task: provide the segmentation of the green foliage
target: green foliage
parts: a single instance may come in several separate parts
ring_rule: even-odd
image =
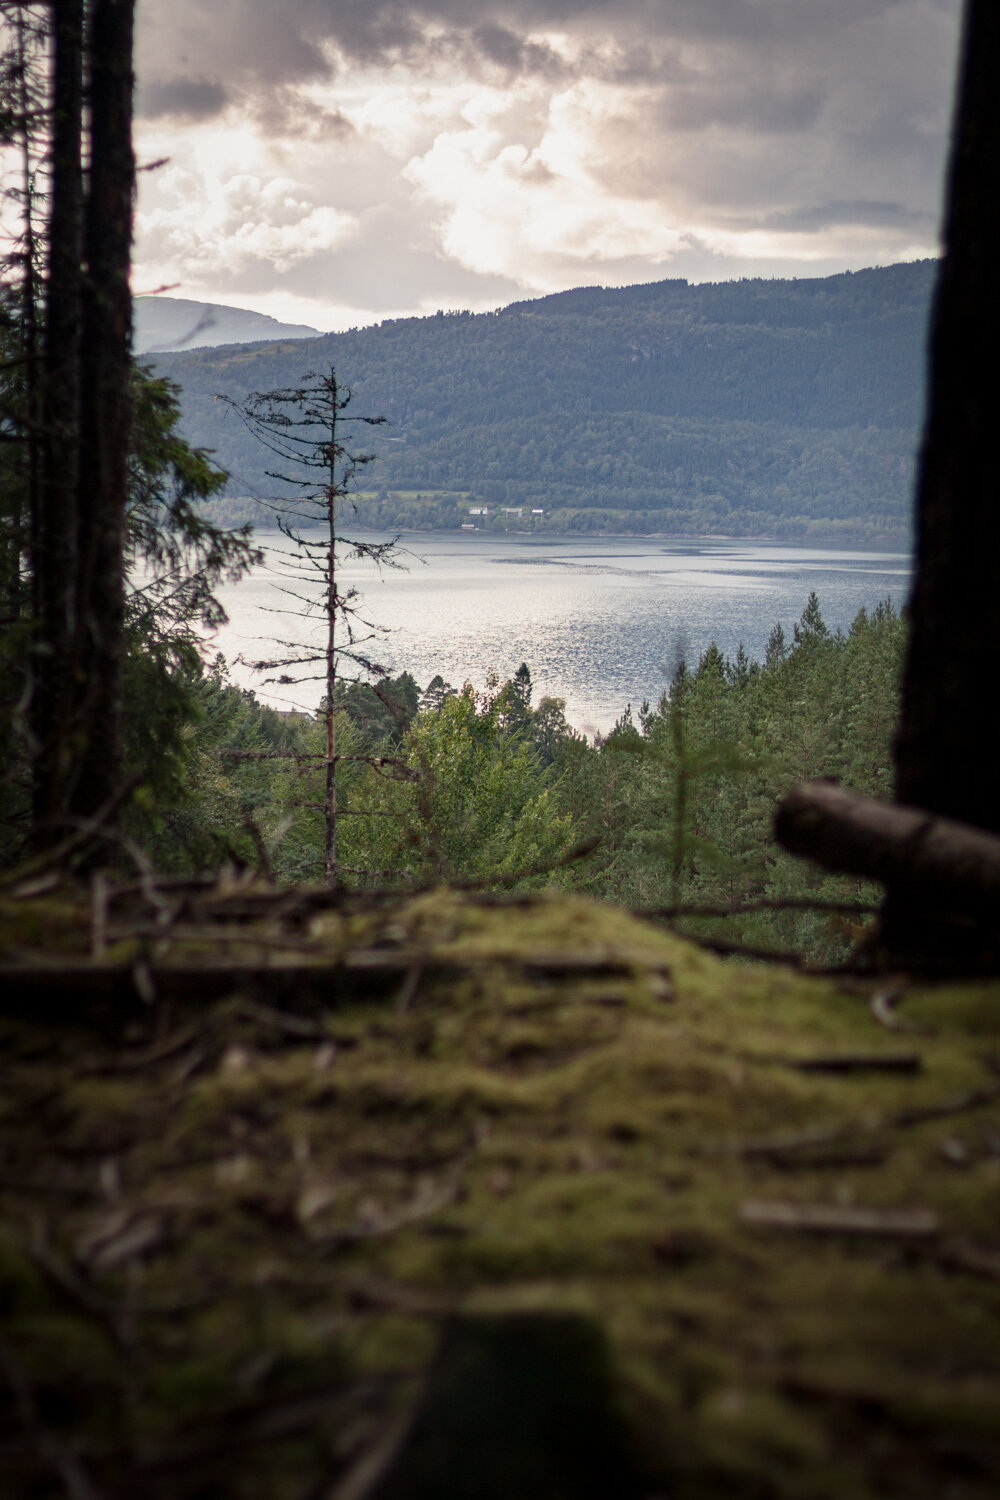
[[[409,673],[374,684],[344,684],[338,694],[337,728],[340,868],[348,886],[409,885],[445,880],[505,878],[556,863],[576,839],[573,816],[556,800],[557,760],[569,745],[585,746],[566,723],[562,701],[548,698],[531,708],[530,673],[525,666],[510,684],[494,683],[481,695],[467,685],[458,692],[436,679],[423,694]],[[173,686],[185,709],[175,716],[169,694],[159,704],[168,733],[180,728],[181,742],[175,763],[161,754],[158,761],[179,773],[159,790],[154,813],[147,808],[132,821],[163,868],[199,868],[228,859],[265,866],[279,880],[319,879],[323,869],[325,728],[320,717],[278,714],[228,682],[221,657],[207,674],[196,668]]]
[[[224,691],[220,663],[207,675],[201,665],[201,628],[222,624],[226,617],[214,593],[220,581],[240,578],[262,556],[252,543],[250,527],[226,532],[203,518],[197,506],[220,489],[226,479],[204,452],[191,448],[179,435],[177,393],[172,383],[136,366],[133,375],[133,415],[126,538],[131,562],[126,595],[126,654],[123,666],[123,762],[129,774],[141,778],[141,794],[128,821],[129,829],[171,863],[171,851],[160,835],[170,820],[179,835],[183,824],[181,809],[190,804],[201,771],[197,753],[220,734],[233,740],[236,730],[209,726],[220,714],[209,709],[210,700]],[[187,850],[218,853],[210,813],[203,831],[185,825],[180,842]]]
[[[819,875],[775,846],[770,825],[777,800],[795,781],[828,775],[872,796],[892,796],[892,750],[905,631],[903,621],[889,603],[859,613],[847,636],[830,634],[815,595],[811,595],[788,648],[775,630],[764,665],[750,664],[743,653],[732,664],[712,645],[692,674],[682,667],[655,709],[644,705],[637,727],[629,712],[595,753],[563,755],[559,795],[585,831],[603,837],[602,849],[576,876],[583,888],[630,906],[704,905],[737,906],[763,899],[873,900],[878,892],[857,881]],[[841,920],[814,914],[767,911],[732,919],[695,922],[691,929],[705,935],[803,951],[815,959],[829,959],[843,953],[856,932]]]
[[[406,733],[399,751],[410,776],[369,776],[357,806],[372,813],[369,841],[382,852],[381,861],[404,883],[508,876],[556,862],[573,842],[572,817],[558,807],[547,773],[526,731],[523,680],[479,695],[467,684],[460,692],[443,695],[438,706],[422,710]],[[359,815],[356,826],[367,821]]]
[[[682,660],[659,704],[626,709],[609,737],[593,746],[569,728],[559,699],[532,704],[530,669],[523,663],[511,681],[457,691],[438,677],[423,691],[407,672],[374,686],[345,684],[337,694],[342,876],[354,888],[472,879],[506,881],[528,870],[555,868],[567,850],[587,837],[602,840],[594,856],[548,877],[630,907],[735,907],[735,915],[682,919],[689,930],[705,937],[799,951],[818,961],[842,957],[860,929],[819,911],[743,909],[762,900],[873,901],[878,892],[858,882],[818,874],[774,845],[770,828],[776,801],[796,780],[828,775],[873,796],[892,796],[892,746],[905,630],[889,602],[859,613],[848,633],[831,633],[812,594],[788,644],[774,631],[765,663],[750,662],[742,649],[731,662],[712,644],[692,670]],[[160,750],[157,763],[177,770],[173,784],[158,796],[158,821],[146,825],[159,864],[193,868],[228,857],[266,866],[282,881],[319,878],[323,867],[322,766],[326,733],[316,717],[279,714],[227,682],[221,661],[208,673],[193,672],[182,687],[197,703],[194,725],[162,696],[146,732],[165,743],[178,724],[183,740],[176,761]]]
[[[485,699],[466,686],[461,693],[447,699],[438,712],[419,720],[407,746],[411,762],[420,772],[419,793],[403,830],[426,870],[440,879],[510,874],[557,860],[571,842],[569,815],[560,815],[542,775],[539,760],[530,742],[522,737],[516,721],[507,729],[511,707],[523,708],[517,692]]]
[[[226,479],[204,451],[193,449],[178,433],[179,405],[175,385],[136,366],[132,382],[133,401],[126,540],[129,567],[125,599],[125,655],[123,663],[123,763],[128,774],[139,779],[141,790],[125,830],[161,849],[167,862],[180,857],[160,835],[176,810],[191,803],[199,772],[194,746],[203,728],[203,699],[215,677],[204,675],[200,660],[201,630],[225,621],[215,593],[219,581],[240,578],[260,557],[247,526],[227,532],[205,518],[200,507],[221,489]],[[27,818],[28,776],[25,706],[27,666],[33,633],[23,496],[27,457],[18,444],[0,444],[7,615],[0,636],[0,743],[4,748],[7,773],[0,815],[3,860],[17,859]],[[183,846],[217,853],[218,844],[211,834],[199,839],[187,828]],[[21,370],[8,371],[9,400],[18,399]],[[16,348],[19,330],[11,313],[9,333],[12,348]]]
[[[252,542],[250,525],[227,531],[205,520],[201,507],[225,486],[227,475],[215,466],[208,452],[190,446],[179,434],[179,391],[174,383],[136,365],[132,385],[133,402],[128,505],[128,546],[134,569],[128,604],[137,629],[192,640],[199,625],[210,628],[224,622],[225,616],[212,591],[221,580],[239,578],[263,558]]]
[[[417,714],[420,704],[420,689],[411,674],[405,671],[396,677],[387,676],[370,683],[338,680],[335,691],[335,704],[358,730],[364,743],[373,748],[384,743],[394,745],[400,741]]]

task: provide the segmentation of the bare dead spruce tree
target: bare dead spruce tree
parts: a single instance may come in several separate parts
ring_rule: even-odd
[[[323,645],[314,648],[288,639],[275,641],[283,654],[250,663],[255,670],[270,674],[265,680],[285,687],[320,680],[324,688],[322,709],[326,732],[324,767],[324,877],[331,886],[338,884],[338,766],[343,759],[337,747],[336,694],[339,680],[386,676],[386,669],[374,660],[368,648],[382,631],[360,612],[357,589],[340,585],[340,563],[348,558],[370,560],[378,566],[397,566],[397,539],[380,542],[344,536],[341,516],[357,472],[372,462],[375,454],[355,450],[349,435],[352,425],[383,426],[386,418],[346,415],[352,392],[332,370],[307,374],[299,386],[255,393],[242,405],[226,399],[251,431],[281,461],[281,467],[266,472],[290,491],[291,499],[274,501],[277,525],[291,545],[277,559],[286,578],[285,592],[296,602],[290,613],[322,616]]]

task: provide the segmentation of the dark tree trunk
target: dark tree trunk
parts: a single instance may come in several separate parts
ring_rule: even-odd
[[[1000,329],[997,248],[1000,243],[1000,112],[993,98],[1000,74],[1000,8],[991,0],[973,0],[967,9],[964,54],[950,170],[944,257],[937,288],[931,347],[928,407],[917,502],[917,567],[901,724],[896,749],[899,800],[1000,832],[1000,779],[996,772],[998,713],[996,670],[1000,625],[1000,508],[996,501]]]
[[[1000,782],[996,762],[1000,731],[996,671],[1000,624],[1000,508],[996,500],[997,409],[1000,392],[1000,301],[996,257],[1000,236],[1000,112],[993,97],[1000,74],[1000,9],[994,0],[968,0],[949,174],[944,253],[934,307],[927,414],[917,499],[917,567],[900,728],[896,744],[897,794],[899,801],[1000,833]],[[928,924],[939,927],[939,944],[946,949],[958,935],[912,898],[890,887],[885,914],[885,944],[902,955],[928,944]]]
[[[129,284],[135,168],[131,137],[133,81],[132,64],[134,0],[91,0],[88,44],[90,63],[90,167],[85,226],[85,287],[81,363],[82,399],[78,534],[81,668],[79,674],[83,681],[81,755],[70,808],[77,818],[91,814],[110,797],[121,776],[121,688],[124,629],[123,551],[130,419],[131,298]]]
[[[83,240],[83,206],[81,152],[83,93],[83,0],[63,0],[51,6],[52,44],[52,127],[48,264],[42,388],[42,429],[41,476],[34,520],[35,615],[38,625],[32,698],[32,729],[35,741],[34,816],[37,839],[43,843],[60,837],[59,821],[66,811],[73,760],[73,663],[77,616],[77,502],[79,422],[79,351],[81,316],[81,260]]]
[[[28,19],[22,12],[10,19],[16,33],[18,137],[21,151],[23,217],[24,225],[21,309],[25,366],[25,400],[26,492],[14,501],[11,516],[11,542],[6,575],[6,614],[16,620],[34,611],[34,598],[29,601],[22,574],[22,563],[26,546],[33,578],[38,536],[36,528],[40,514],[39,493],[41,478],[41,433],[39,347],[39,294],[34,177],[32,151],[34,134],[32,116],[36,102],[31,76],[30,49],[35,39]]]

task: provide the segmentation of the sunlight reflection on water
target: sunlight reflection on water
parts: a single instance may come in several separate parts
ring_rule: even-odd
[[[480,687],[491,669],[506,678],[525,660],[531,669],[536,699],[546,693],[566,699],[569,721],[591,733],[608,730],[627,704],[659,698],[681,644],[693,663],[713,639],[731,656],[741,640],[750,656],[762,658],[770,628],[779,621],[788,636],[814,588],[830,628],[847,628],[862,604],[869,609],[888,596],[899,608],[909,591],[910,563],[907,554],[718,542],[418,533],[404,536],[406,570],[375,571],[371,564],[346,560],[341,583],[359,588],[365,613],[381,628],[368,653],[394,672],[409,669],[423,687],[437,673],[457,686],[467,679]],[[278,591],[284,581],[272,563],[257,570],[249,580],[219,590],[231,620],[208,643],[231,659],[269,655],[275,639],[319,641],[322,617],[282,612],[294,603]],[[321,686],[268,687],[243,665],[235,665],[232,677],[277,706],[317,706]],[[275,533],[258,533],[265,547],[276,540]]]

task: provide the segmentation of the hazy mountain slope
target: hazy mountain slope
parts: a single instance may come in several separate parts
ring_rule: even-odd
[[[379,496],[361,507],[363,518],[388,524],[456,525],[474,504],[543,506],[546,524],[563,529],[901,538],[907,526],[914,450],[922,403],[924,337],[935,263],[923,262],[812,280],[735,282],[695,286],[669,281],[615,290],[587,288],[513,305],[494,314],[437,314],[307,340],[163,356],[157,365],[181,384],[187,434],[231,470],[230,495],[273,494],[266,454],[215,396],[220,392],[239,400],[251,391],[295,382],[307,371],[332,365],[353,386],[358,414],[386,414],[392,425],[375,436],[381,460],[371,473]]]
[[[175,348],[189,349],[275,339],[317,337],[320,331],[307,325],[289,325],[252,310],[162,296],[147,296],[134,299],[135,350],[139,355]]]

